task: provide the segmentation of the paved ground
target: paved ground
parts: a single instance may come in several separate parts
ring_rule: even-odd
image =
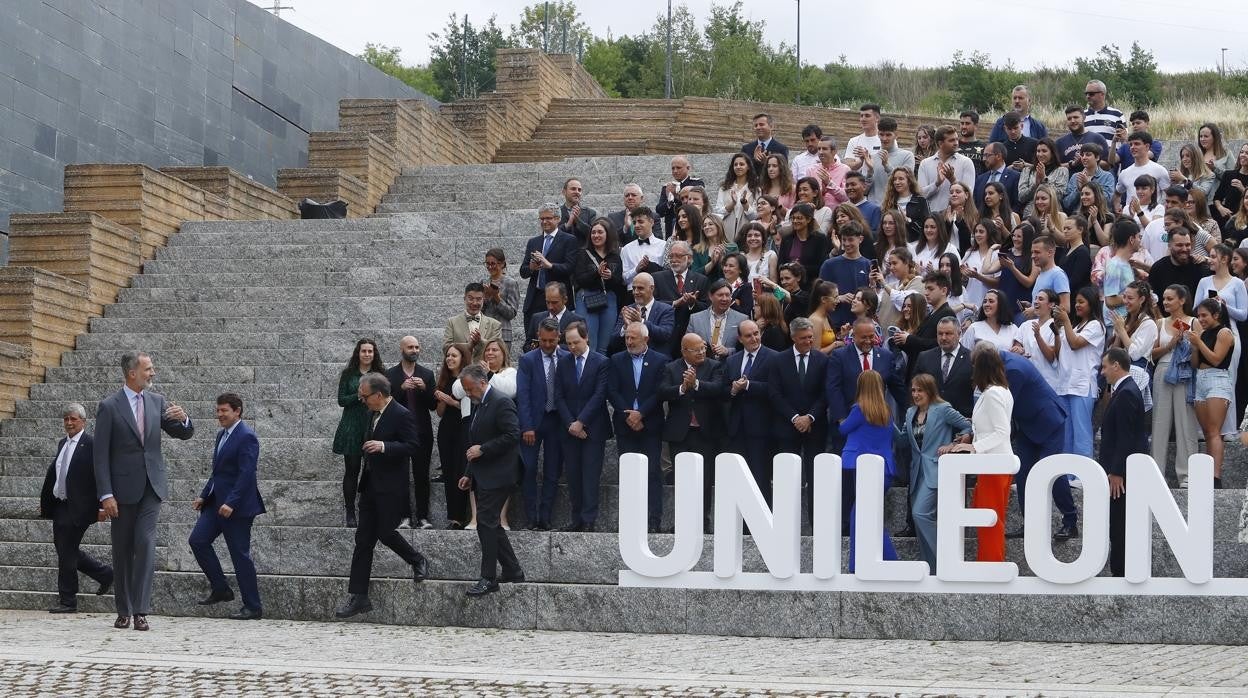
[[[739,696],[816,696],[865,695],[904,696],[1248,696],[1248,647],[991,643],[785,639],[486,630],[275,621],[241,623],[222,620],[152,617],[151,633],[111,629],[112,616],[84,614],[58,618],[34,612],[0,611],[0,685],[5,696],[342,696],[572,696],[576,695]]]

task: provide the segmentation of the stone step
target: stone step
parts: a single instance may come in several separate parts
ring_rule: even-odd
[[[483,248],[475,260],[453,260],[435,267],[422,262],[414,268],[379,264],[352,266],[348,263],[338,263],[335,271],[304,271],[269,274],[239,271],[222,272],[194,271],[199,266],[182,263],[167,263],[190,269],[182,272],[168,267],[164,270],[149,270],[133,279],[132,288],[180,288],[195,289],[213,286],[259,289],[274,287],[327,287],[344,289],[341,295],[366,293],[384,295],[392,289],[399,294],[408,293],[421,288],[457,288],[456,297],[461,296],[463,286],[469,281],[485,277]],[[520,259],[510,254],[507,259]]]
[[[530,582],[614,585],[623,566],[617,536],[606,533],[572,533],[513,530],[508,534]],[[343,527],[291,527],[262,525],[263,516],[252,529],[252,555],[261,575],[346,575],[354,544],[354,530]],[[21,527],[11,527],[12,536],[27,536],[24,540],[12,541],[6,529],[0,529],[0,571],[25,567],[42,573],[2,577],[1,588],[36,591],[56,588],[56,557],[48,521],[15,521]],[[430,559],[430,579],[470,581],[479,577],[479,542],[475,531],[399,529],[402,536]],[[193,523],[159,523],[157,570],[196,572],[200,570],[187,543]],[[1214,577],[1243,577],[1248,570],[1248,546],[1229,541],[1215,543]],[[1182,577],[1182,571],[1164,539],[1153,541],[1153,576],[1158,577]],[[373,578],[410,578],[410,569],[398,556],[382,551],[374,557]],[[112,559],[108,524],[90,528],[83,547],[93,557],[106,562]],[[743,542],[743,571],[766,572],[766,565],[748,535]],[[1052,545],[1054,556],[1065,563],[1077,558],[1083,546],[1079,538]],[[1005,559],[1019,565],[1019,575],[1034,576],[1026,561],[1021,541],[1010,541]],[[917,538],[898,538],[893,540],[901,560],[920,560]],[[713,540],[705,535],[701,556],[694,571],[713,570]],[[653,534],[648,537],[654,554],[665,554],[673,547],[671,534]],[[801,541],[801,571],[812,570],[813,538],[805,535]],[[232,576],[233,567],[222,538],[213,545],[225,571]],[[964,548],[968,559],[974,559],[978,547],[974,538],[966,538]],[[842,572],[848,572],[849,539],[842,538]],[[95,588],[83,577],[84,588],[92,592]]]
[[[769,592],[625,588],[607,585],[525,583],[503,585],[500,592],[478,600],[464,597],[470,583],[432,580],[414,586],[409,579],[375,579],[369,589],[374,611],[354,617],[355,622],[413,625],[608,632],[677,633],[703,635],[870,638],[879,639],[1141,643],[1244,644],[1248,639],[1237,620],[1248,612],[1248,600],[1242,598],[1164,596],[1072,597],[984,594],[949,595],[842,592]],[[260,575],[259,582],[266,618],[327,621],[346,597],[346,580],[340,577]],[[208,590],[201,572],[158,572],[154,580],[151,625],[159,633],[163,616],[223,617],[237,610],[236,604],[196,605]],[[0,608],[42,610],[56,604],[55,592],[2,591]],[[112,599],[87,595],[79,597],[79,610],[103,615],[94,622],[109,623],[114,610]]]
[[[320,244],[314,245],[292,244],[250,244],[231,246],[225,249],[212,245],[187,245],[161,250],[155,261],[164,262],[196,260],[295,260],[348,259],[357,261],[357,266],[376,266],[388,260],[405,260],[404,263],[426,262],[434,260],[458,259],[469,260],[482,256],[485,249],[500,247],[518,257],[522,252],[529,235],[494,234],[489,235],[428,238],[423,240],[405,239],[367,243]]]
[[[360,318],[335,316],[330,318],[256,318],[226,317],[204,318],[170,317],[105,317],[92,318],[89,324],[91,332],[118,334],[157,334],[172,333],[179,334],[226,333],[230,334],[275,333],[298,333],[309,330],[330,330],[357,326]],[[387,329],[398,329],[404,334],[413,334],[423,329],[441,331],[449,314],[443,314],[423,321],[416,318],[395,318],[395,324],[385,327],[372,326],[359,332],[356,337],[372,337]],[[410,320],[405,324],[400,324],[402,320]]]
[[[385,327],[402,327],[418,323],[427,326],[463,312],[464,301],[444,292],[425,295],[383,296],[351,296],[322,300],[264,300],[242,301],[138,302],[118,303],[106,308],[104,318],[109,319],[132,318],[174,318],[215,320],[233,318],[274,318],[326,320],[338,327],[352,320],[358,324]]]
[[[64,403],[75,402],[91,397],[101,399],[121,389],[116,379],[107,382],[95,383],[38,383],[31,386],[31,399]],[[177,387],[179,392],[184,393],[189,397],[210,396],[214,397],[224,392],[238,392],[244,389],[249,399],[293,399],[300,396],[285,395],[286,391],[280,385],[255,383],[246,385],[234,383],[203,383],[199,384],[182,384]],[[157,387],[158,391],[165,392],[165,387]]]
[[[345,366],[356,341],[363,336],[377,340],[384,361],[390,365],[397,356],[398,341],[406,334],[413,334],[422,342],[422,363],[432,369],[439,363],[444,328],[441,323],[435,328],[360,328],[306,330],[290,332],[266,331],[226,333],[201,330],[187,333],[165,332],[96,332],[80,335],[78,341],[79,350],[116,351],[116,347],[141,347],[150,352],[192,352],[191,346],[207,351],[227,351],[231,349],[274,350],[285,347],[297,347],[305,350],[307,359],[322,362],[338,362]],[[164,363],[156,359],[158,371]]]
[[[644,171],[668,172],[671,156],[661,155],[639,155],[628,156],[606,155],[597,157],[573,157],[554,162],[494,163],[487,165],[428,165],[402,168],[400,174],[401,178],[414,177],[458,178],[520,176],[577,177],[589,182],[598,176],[608,176],[621,172]],[[730,152],[704,154],[691,154],[687,156],[694,171],[703,171],[712,164],[722,164]]]

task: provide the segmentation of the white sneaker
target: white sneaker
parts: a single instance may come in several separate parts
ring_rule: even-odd
[[[1082,482],[1078,479],[1074,479],[1069,482],[1069,488],[1082,490],[1083,488]]]
[[[475,522],[470,523],[464,527],[464,530],[476,530],[477,526]]]
[[[420,519],[418,522],[417,528],[424,530],[433,529],[434,525],[426,519]]]
[[[410,521],[407,517],[401,520],[398,526],[399,529],[411,529]]]

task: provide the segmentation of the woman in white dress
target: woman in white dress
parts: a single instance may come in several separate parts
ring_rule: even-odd
[[[1011,443],[1011,422],[1014,399],[1008,388],[1003,361],[997,349],[989,344],[980,344],[972,353],[972,384],[981,394],[974,407],[972,417],[973,441],[966,443],[942,447],[940,453],[991,453],[1013,455]],[[972,507],[994,510],[998,516],[994,526],[977,528],[978,548],[977,560],[983,562],[1004,562],[1005,552],[1005,533],[1004,528],[1012,475],[981,474],[977,476],[972,496]]]
[[[720,186],[713,212],[723,219],[725,228],[733,235],[752,216],[760,192],[757,174],[748,157],[743,153],[735,153],[732,158],[726,174]]]
[[[974,348],[978,341],[989,341],[1001,351],[1010,351],[1018,334],[1018,328],[1013,322],[1013,314],[1008,307],[1006,297],[999,291],[994,289],[987,292],[982,303],[976,322],[972,323],[962,336],[962,344],[969,350]]]
[[[1000,247],[1002,233],[993,220],[981,220],[975,224],[972,235],[972,246],[963,259],[961,272],[965,283],[963,294],[963,302],[977,309],[981,305],[988,289],[998,287],[1001,268],[998,253]]]

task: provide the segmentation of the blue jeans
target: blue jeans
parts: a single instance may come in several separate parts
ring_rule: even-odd
[[[1065,452],[1093,458],[1093,425],[1092,416],[1096,398],[1074,395],[1062,395],[1068,417],[1065,425],[1064,448]]]
[[[585,308],[584,299],[584,291],[578,291],[576,295],[576,306],[579,313],[586,319],[589,335],[588,339],[590,348],[605,355],[612,337],[619,311],[617,301],[613,293],[607,293],[607,306],[597,311],[590,311]]]

